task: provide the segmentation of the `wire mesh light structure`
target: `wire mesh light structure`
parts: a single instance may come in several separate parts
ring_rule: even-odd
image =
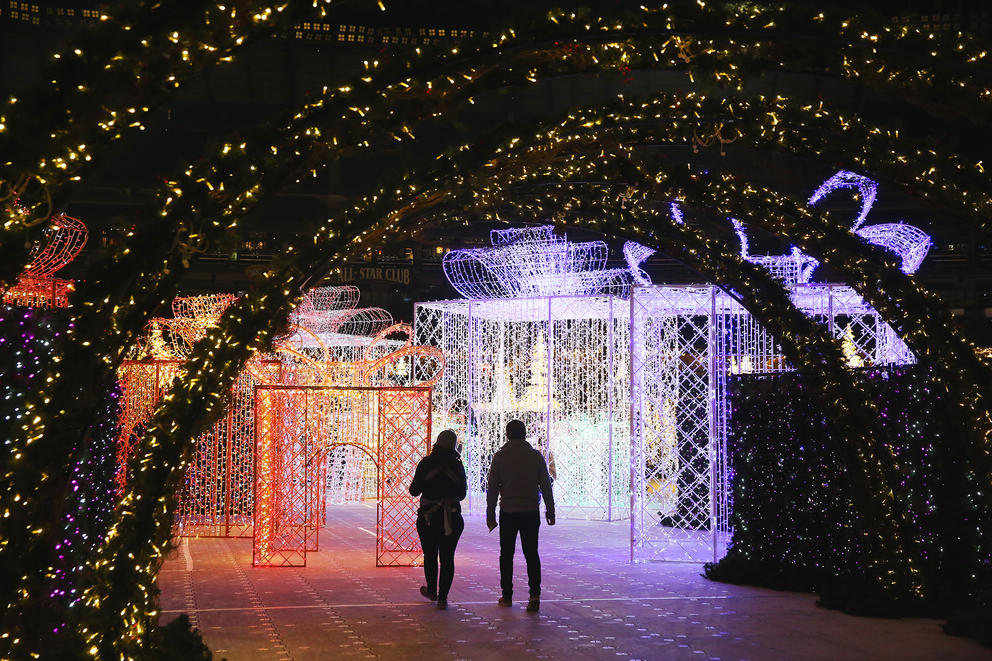
[[[705,562],[720,559],[729,540],[730,502],[726,455],[727,376],[732,373],[765,373],[791,370],[776,340],[730,295],[714,285],[652,286],[639,266],[644,257],[635,253],[630,260],[633,285],[621,290],[629,299],[598,290],[595,295],[568,295],[575,280],[563,279],[560,291],[547,295],[423,302],[415,305],[415,342],[438,347],[446,358],[446,370],[435,388],[435,425],[458,429],[464,441],[463,456],[469,478],[469,511],[480,512],[485,504],[485,478],[493,453],[502,445],[505,422],[515,418],[526,422],[530,442],[544,453],[554,472],[558,516],[597,519],[631,518],[631,561],[654,560]],[[840,341],[849,367],[912,363],[914,356],[881,317],[848,286],[807,283],[817,262],[800,253],[780,256],[751,256],[742,227],[738,227],[745,258],[761,263],[786,284],[795,306],[823,324]],[[458,277],[484,279],[483,283],[460,283],[463,293],[506,293],[513,288],[493,286],[492,273],[531,273],[557,267],[540,265],[534,251],[536,227],[519,235],[532,263],[518,270],[484,254],[484,250],[502,251],[512,233],[493,238],[494,249],[475,249],[471,258],[490,270],[460,271]],[[552,252],[568,254],[559,241]]]
[[[836,190],[856,189],[860,198],[860,209],[852,224],[851,231],[870,243],[895,253],[901,260],[901,270],[908,274],[914,273],[923,262],[931,246],[931,237],[917,227],[900,222],[863,226],[877,198],[878,188],[877,182],[866,176],[848,171],[841,170],[821,184],[807,202],[811,205],[816,205]],[[745,226],[739,220],[731,218],[731,222],[740,242],[740,254],[743,259],[763,267],[773,277],[788,285],[809,283],[818,265],[820,261],[791,245],[789,253],[781,255],[761,255],[751,254],[748,235]],[[671,207],[673,214],[682,212],[674,201]]]
[[[44,230],[41,240],[35,244],[30,253],[28,263],[14,285],[3,292],[3,302],[7,304],[29,307],[59,308],[68,306],[68,297],[74,286],[74,281],[55,277],[56,273],[75,259],[86,245],[88,237],[88,229],[82,221],[64,214],[54,215]]]
[[[852,232],[871,243],[895,253],[901,260],[901,269],[908,274],[915,273],[925,258],[931,245],[931,237],[917,227],[899,222],[867,226],[863,225],[876,200],[878,187],[877,182],[864,175],[847,171],[841,170],[821,184],[808,201],[809,205],[816,205],[832,192],[843,189],[857,189],[860,199],[860,210],[851,228]]]
[[[198,437],[184,479],[176,521],[176,534],[188,536],[252,536],[256,544],[255,566],[293,566],[305,563],[305,551],[316,549],[316,532],[323,517],[328,486],[348,489],[332,496],[335,501],[377,498],[380,511],[377,565],[419,563],[419,546],[412,548],[408,540],[416,540],[415,517],[409,516],[410,502],[401,498],[397,479],[426,452],[430,429],[430,390],[443,371],[444,359],[438,348],[413,346],[411,326],[393,323],[388,313],[377,308],[356,308],[359,293],[355,287],[327,287],[309,291],[287,328],[274,342],[274,353],[253,358],[232,387],[228,409],[212,427]],[[122,390],[119,424],[117,484],[122,490],[127,481],[128,460],[160,398],[179,374],[191,348],[219,318],[236,297],[222,294],[175,299],[173,306],[174,318],[153,320],[133,359],[124,361],[119,374]],[[258,519],[259,457],[264,459],[270,481],[261,483],[266,489],[266,515]],[[299,549],[287,540],[299,534],[305,538]],[[356,405],[363,398],[376,405]],[[257,529],[260,520],[268,527]]]
[[[788,285],[808,283],[819,264],[818,260],[804,253],[793,245],[788,254],[780,255],[756,255],[750,253],[750,242],[744,225],[738,219],[730,219],[740,242],[740,256],[746,261],[762,266],[773,277]]]
[[[730,533],[730,488],[727,469],[728,374],[784,372],[791,370],[776,340],[734,298],[716,286],[655,286],[635,288],[630,299],[631,427],[631,560],[715,561],[724,554]],[[849,367],[908,364],[915,361],[910,350],[870,305],[849,287],[829,284],[802,284],[789,287],[792,302],[841,341]]]
[[[461,294],[469,299],[520,298],[531,296],[612,294],[626,297],[633,282],[645,284],[648,276],[638,267],[654,250],[629,241],[624,250],[628,268],[606,268],[608,246],[602,241],[575,243],[568,241],[564,235],[554,235],[552,224],[543,226],[492,230],[490,236],[492,247],[449,251],[443,258],[443,269],[450,283]]]
[[[360,449],[375,457],[377,472],[377,566],[411,566],[422,564],[423,557],[416,531],[417,501],[407,492],[418,462],[429,450],[431,431],[431,388],[395,387],[269,386],[255,387],[255,498],[253,536],[253,567],[306,566],[306,552],[318,550],[318,532],[324,518],[327,458],[331,448],[344,446]]]
[[[469,482],[468,511],[480,513],[486,505],[485,482],[492,456],[504,441],[504,425],[513,418],[526,422],[529,441],[545,455],[554,479],[556,510],[561,518],[626,519],[629,508],[629,378],[628,351],[629,303],[615,296],[556,296],[550,297],[418,303],[415,307],[415,342],[439,347],[445,355],[446,370],[435,388],[436,427],[456,429],[464,443],[463,455]]]

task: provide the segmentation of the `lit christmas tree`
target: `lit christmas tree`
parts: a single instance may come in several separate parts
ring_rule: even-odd
[[[548,351],[546,335],[542,334],[538,338],[531,363],[529,382],[524,394],[520,401],[518,411],[535,411],[556,410],[560,409],[560,403],[552,397],[549,391],[548,372]]]

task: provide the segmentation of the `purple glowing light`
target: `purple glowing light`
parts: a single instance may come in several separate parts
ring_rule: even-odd
[[[635,282],[641,285],[648,285],[652,284],[651,278],[640,268],[640,264],[657,251],[653,249],[633,241],[627,241],[624,245],[623,250],[626,262],[630,271],[631,276]]]
[[[863,175],[841,170],[823,183],[808,201],[811,206],[816,204],[833,191],[843,188],[857,188],[861,198],[861,209],[852,226],[851,231],[870,243],[893,252],[901,258],[901,270],[907,274],[912,274],[917,270],[928,253],[931,243],[931,237],[915,226],[898,223],[883,224],[861,227],[873,205],[877,195],[877,182]]]
[[[453,288],[467,299],[517,298],[539,296],[608,294],[626,297],[632,284],[652,284],[649,277],[639,266],[654,250],[629,241],[623,248],[628,268],[607,269],[608,247],[603,241],[572,243],[566,237],[553,234],[553,225],[491,231],[492,247],[449,251],[442,264],[446,276]]]
[[[783,255],[751,255],[748,238],[745,227],[741,221],[731,218],[731,222],[740,242],[740,257],[746,261],[761,266],[767,270],[771,276],[781,281],[787,285],[809,283],[813,273],[819,264],[818,260],[804,253],[793,245],[789,254]]]
[[[877,195],[877,182],[863,175],[848,171],[841,170],[822,183],[808,201],[809,206],[814,206],[825,197],[836,190],[844,188],[858,188],[861,200],[861,208],[852,227],[852,231],[856,231],[866,218],[873,205]]]
[[[900,222],[868,226],[858,229],[856,233],[870,243],[887,249],[897,254],[901,260],[901,270],[907,274],[912,274],[918,269],[927,255],[932,244],[930,236],[918,228]]]

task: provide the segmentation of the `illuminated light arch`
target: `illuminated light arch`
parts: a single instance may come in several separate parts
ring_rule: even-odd
[[[373,456],[377,487],[376,566],[418,566],[423,560],[416,531],[417,501],[407,492],[418,462],[430,449],[432,408],[430,387],[283,386],[273,385],[255,387],[253,409],[257,442],[254,449],[253,567],[305,566],[307,553],[318,549],[318,532],[326,510],[327,471],[331,448],[345,445],[365,451],[345,458],[350,464],[332,466],[331,482],[341,481],[348,472],[364,477],[366,461]]]
[[[790,206],[784,204],[776,198],[772,197],[762,198],[768,192],[748,188],[746,193],[750,196],[749,200],[757,200],[763,204],[765,208],[779,212],[793,213],[795,217],[794,225],[789,226],[793,228],[801,227],[801,219],[809,218],[809,213],[804,210],[804,206],[798,203]],[[718,176],[714,181],[718,182],[713,191],[704,197],[724,213],[734,213],[733,205],[728,206],[727,200],[733,199],[733,197],[721,197],[729,190],[733,192],[732,188],[721,187],[721,180]],[[796,354],[804,357],[798,364],[808,366],[813,365],[824,366],[825,362],[824,357],[829,356],[832,349],[821,346],[820,350],[809,352],[798,351]],[[712,254],[708,242],[702,238],[702,242],[696,241],[693,248],[686,253],[681,253],[687,256],[691,255],[696,259],[688,260],[703,267],[703,272],[708,272],[707,262],[699,262],[703,255]],[[759,291],[765,286],[755,274],[749,274],[750,281],[745,280],[743,291],[746,296],[756,285]],[[802,326],[794,321],[782,327],[787,331],[787,335],[792,335]],[[492,169],[485,169],[482,176],[487,185],[494,185],[493,178],[493,173]],[[756,300],[752,297],[750,301],[757,309],[761,309],[768,305],[770,301],[762,301],[760,298]],[[867,445],[859,445],[859,451],[870,457],[873,451],[871,443]],[[612,207],[608,205],[604,207],[604,211],[600,216],[609,218],[615,206],[616,201],[614,198]],[[590,162],[597,163],[603,160],[603,156],[597,148],[597,153],[590,155]],[[657,178],[652,176],[649,180],[644,182],[646,188],[650,189],[658,183]],[[455,198],[448,200],[454,210],[464,209]],[[843,389],[834,390],[835,396],[839,396],[839,401],[844,401],[850,393],[842,395]],[[804,331],[811,339],[815,339],[818,333],[812,327]],[[732,260],[728,263],[731,271],[724,271],[727,275],[739,269]],[[856,432],[851,435],[852,439],[862,438],[862,432]],[[867,464],[867,468],[871,470],[873,466],[877,466],[872,458]],[[575,172],[587,175],[589,171],[576,168]],[[539,180],[534,183],[543,186],[547,186],[546,181]],[[434,196],[439,195],[436,191],[430,191],[427,195]],[[766,294],[774,291],[776,287],[765,289]],[[635,229],[626,227],[622,231],[629,232]],[[894,540],[897,536],[897,531],[891,531]],[[857,397],[849,403],[857,404]],[[628,158],[621,154],[616,158]],[[674,227],[685,227],[684,223]],[[600,225],[593,223],[593,227],[600,227]],[[873,259],[870,264],[878,264]],[[884,475],[880,477],[884,485]],[[467,188],[471,191],[471,184]],[[638,228],[637,232],[644,232]],[[790,315],[783,315],[786,319]],[[567,179],[563,182],[568,185]],[[587,179],[587,176],[579,178]],[[672,191],[674,197],[676,191]],[[687,194],[684,190],[681,194]]]
[[[274,301],[269,304],[274,307],[271,308],[273,309],[278,309],[282,305],[279,301]],[[211,361],[207,361],[208,365]],[[688,54],[687,57],[689,57]],[[250,317],[253,318],[255,317]]]

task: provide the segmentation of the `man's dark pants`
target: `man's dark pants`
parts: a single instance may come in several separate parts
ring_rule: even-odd
[[[540,524],[540,513],[536,510],[525,512],[500,512],[499,526],[500,534],[500,563],[501,587],[504,598],[510,599],[512,595],[513,558],[515,553],[516,539],[518,532],[520,537],[522,550],[526,560],[530,597],[539,597],[541,590],[541,570],[538,552],[538,535]]]

